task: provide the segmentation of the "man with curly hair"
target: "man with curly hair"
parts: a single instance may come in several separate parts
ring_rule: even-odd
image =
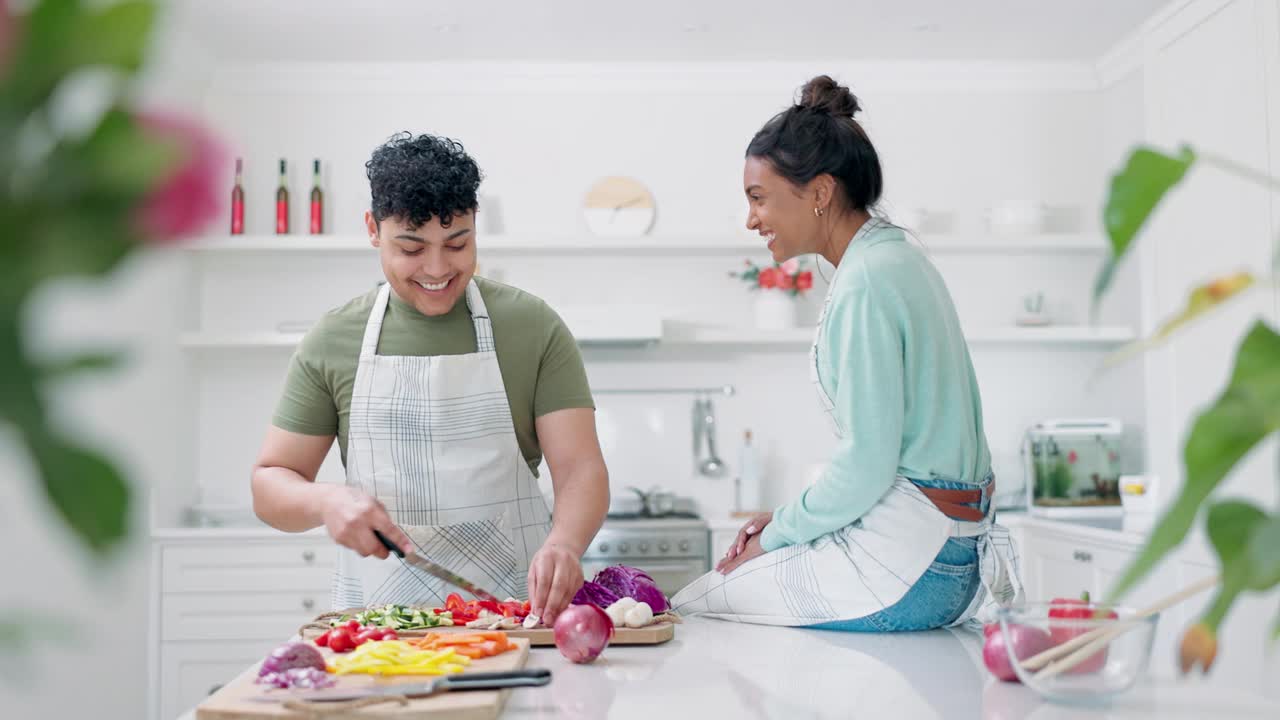
[[[501,597],[529,600],[532,611],[550,625],[584,582],[580,557],[604,520],[608,505],[608,477],[596,434],[593,400],[577,343],[562,320],[544,301],[522,290],[476,276],[476,214],[481,171],[457,141],[434,136],[400,133],[375,150],[366,166],[372,201],[365,218],[371,245],[377,248],[386,282],[326,314],[305,336],[292,359],[284,387],[251,478],[256,514],[273,527],[294,533],[323,525],[340,546],[332,599],[335,610],[384,604],[442,605],[454,587],[389,557],[375,530],[406,551],[418,552]],[[346,471],[346,486],[313,482],[336,437]],[[555,492],[554,522],[537,484],[537,470],[545,454]]]

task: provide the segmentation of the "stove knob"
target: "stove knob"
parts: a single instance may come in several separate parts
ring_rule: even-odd
[[[658,543],[658,548],[660,552],[668,552],[670,549],[670,545],[667,541],[662,541]]]
[[[649,548],[649,544],[646,542],[639,542],[637,548],[640,553],[648,552]]]
[[[619,553],[626,553],[630,550],[629,543],[625,542],[620,542],[617,547]]]
[[[610,547],[607,542],[603,542],[598,545],[598,551],[601,553],[607,553]]]
[[[689,542],[686,540],[681,540],[679,543],[679,550],[686,553],[689,549]]]

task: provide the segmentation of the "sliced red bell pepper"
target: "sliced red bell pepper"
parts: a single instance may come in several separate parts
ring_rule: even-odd
[[[1053,619],[1069,620],[1080,619],[1086,620],[1097,618],[1117,619],[1118,615],[1114,610],[1104,611],[1090,608],[1090,597],[1087,591],[1079,598],[1057,598],[1052,601],[1049,613],[1049,627],[1051,639],[1055,647],[1092,630],[1087,627],[1074,627],[1060,623],[1054,624]],[[1104,648],[1067,671],[1070,674],[1085,674],[1099,671],[1105,666],[1108,651]]]

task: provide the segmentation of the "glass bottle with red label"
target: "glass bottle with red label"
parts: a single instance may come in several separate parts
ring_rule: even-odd
[[[276,234],[289,234],[289,193],[287,188],[286,165],[286,160],[282,158],[279,164],[279,184],[276,196]]]
[[[236,158],[235,183],[231,195],[231,235],[241,235],[244,231],[244,193],[242,183],[242,158]]]
[[[317,158],[313,163],[313,185],[310,196],[310,234],[321,234],[323,230],[323,193],[320,186],[320,162]]]

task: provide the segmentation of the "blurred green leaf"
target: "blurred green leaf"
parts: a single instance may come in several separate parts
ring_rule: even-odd
[[[113,352],[93,352],[70,356],[49,361],[42,362],[40,367],[43,378],[47,381],[55,381],[87,371],[97,371],[113,369],[119,367],[123,362],[125,354],[121,351]]]
[[[1245,589],[1252,586],[1253,573],[1247,548],[1256,531],[1268,519],[1264,512],[1251,504],[1243,501],[1224,501],[1213,505],[1209,510],[1206,521],[1208,535],[1218,557],[1221,568],[1221,582],[1218,592],[1204,617],[1204,622],[1212,629],[1216,631],[1237,596]]]
[[[9,240],[21,246],[9,248],[9,256],[20,259],[25,275],[17,281],[28,290],[50,278],[69,274],[100,275],[111,270],[141,241],[134,212],[173,163],[179,160],[180,147],[151,138],[128,112],[116,107],[104,115],[95,130],[80,141],[64,141],[54,148],[44,168],[44,176],[31,194],[28,211],[36,220],[20,224],[28,231]],[[65,212],[66,207],[75,207],[77,212]]]
[[[1228,386],[1214,404],[1198,416],[1184,447],[1185,480],[1178,499],[1160,519],[1148,542],[1122,575],[1111,591],[1111,602],[1117,601],[1139,581],[1169,552],[1180,544],[1193,524],[1201,505],[1239,460],[1266,436],[1280,427],[1280,336],[1259,320],[1243,341],[1236,355],[1234,369]]]
[[[1255,590],[1266,590],[1280,584],[1280,512],[1268,518],[1267,522],[1255,530],[1248,546],[1248,561],[1252,570],[1250,586]]]
[[[105,458],[96,452],[47,435],[41,437],[28,435],[28,442],[38,466],[45,491],[52,504],[71,528],[91,550],[103,555],[127,537],[131,495],[129,486],[116,468]]]
[[[1127,251],[1133,239],[1167,191],[1180,181],[1196,158],[1191,147],[1183,146],[1176,157],[1163,154],[1147,147],[1138,147],[1130,156],[1124,168],[1113,176],[1103,218],[1105,228],[1111,243],[1112,255],[1100,272],[1095,282],[1093,298],[1095,309],[1098,301],[1110,285],[1116,265]]]
[[[1183,310],[1176,315],[1168,319],[1149,337],[1128,344],[1108,356],[1103,363],[1104,367],[1114,366],[1137,354],[1157,346],[1166,340],[1182,327],[1220,307],[1228,301],[1257,284],[1253,274],[1242,272],[1222,276],[1193,289]]]
[[[41,0],[26,17],[13,72],[8,74],[9,85],[3,91],[4,97],[15,106],[29,108],[43,104],[67,75],[80,68],[102,66],[134,73],[144,61],[155,16],[155,3],[144,0],[131,0],[94,8],[80,0]]]
[[[139,125],[135,116],[121,108],[114,108],[104,116],[96,129],[78,146],[69,148],[76,160],[85,169],[86,189],[94,194],[136,200],[152,189],[181,158],[182,148],[171,142],[158,140]]]
[[[6,303],[0,306],[0,419],[7,419],[23,430],[43,427],[44,421],[44,407],[39,391],[38,376],[27,360],[22,343],[22,331],[18,324],[21,307]]]

